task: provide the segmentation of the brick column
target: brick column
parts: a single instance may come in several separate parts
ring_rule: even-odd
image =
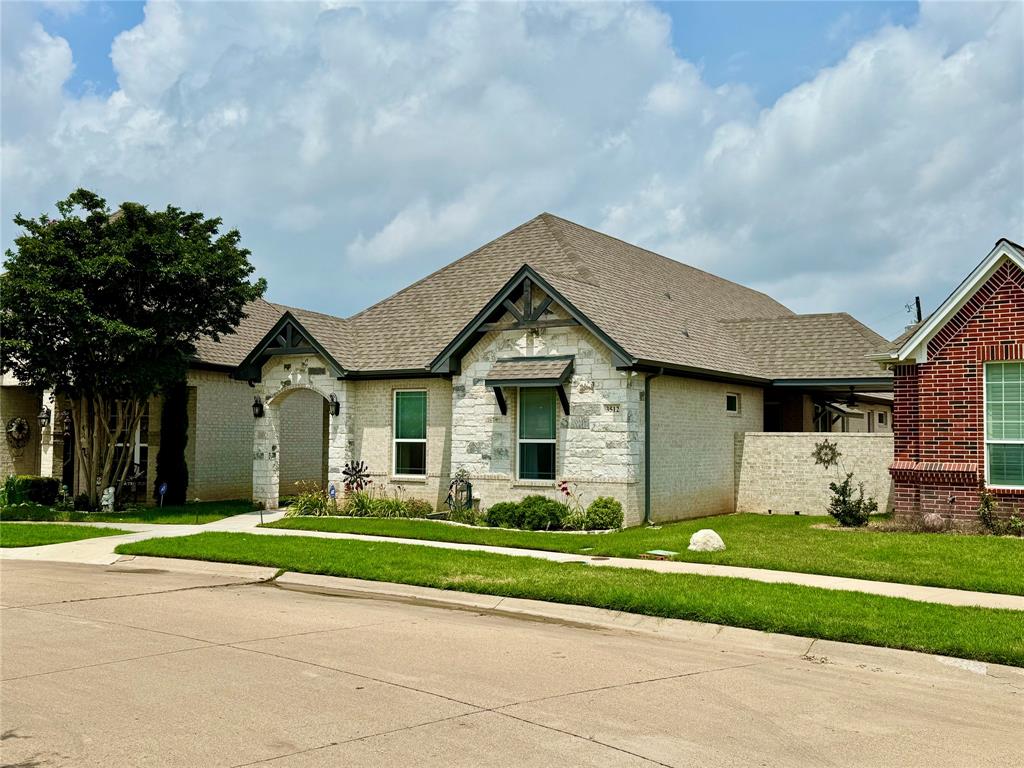
[[[327,449],[327,482],[335,484],[340,498],[344,482],[342,471],[345,464],[351,460],[354,447],[354,418],[352,396],[349,382],[335,381],[333,391],[339,402],[339,415],[329,415]]]

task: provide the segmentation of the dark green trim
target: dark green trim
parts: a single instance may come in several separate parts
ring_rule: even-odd
[[[330,366],[339,378],[346,376],[346,371],[299,321],[290,311],[286,311],[255,347],[237,367],[232,377],[253,382],[261,380],[262,366],[271,355],[288,355],[317,354]],[[303,347],[293,347],[282,349],[267,349],[289,324],[309,344],[310,350]]]
[[[691,366],[673,365],[651,360],[639,360],[633,365],[628,367],[639,372],[655,372],[661,375],[682,376],[720,382],[766,386],[772,383],[770,379],[739,374],[734,374]]]
[[[617,367],[628,367],[638,362],[616,342],[574,306],[535,271],[528,264],[524,264],[503,287],[474,317],[434,359],[429,366],[430,371],[436,373],[452,373],[457,372],[455,360],[476,341],[476,335],[489,316],[502,307],[511,294],[526,280],[530,280],[556,301],[567,313],[606,345],[613,353]]]

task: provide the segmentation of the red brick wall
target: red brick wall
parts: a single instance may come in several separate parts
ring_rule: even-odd
[[[1024,271],[1006,261],[928,344],[928,363],[898,366],[894,372],[894,406],[895,460],[892,468],[896,514],[909,516],[937,512],[951,518],[976,519],[978,487],[984,476],[983,368],[985,361],[1024,359]],[[1002,514],[1024,505],[1023,492],[996,492]]]

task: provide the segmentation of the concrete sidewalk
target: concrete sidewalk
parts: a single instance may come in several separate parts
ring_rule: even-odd
[[[851,591],[956,606],[971,606],[1024,611],[1024,596],[991,593],[754,568],[688,562],[596,557],[565,553],[460,543],[330,532],[258,527],[261,519],[260,512],[249,512],[202,525],[179,525],[88,523],[78,524],[132,530],[129,535],[98,538],[29,548],[0,549],[0,558],[100,564],[111,564],[120,559],[113,549],[120,544],[158,537],[179,536],[211,531],[252,533],[259,535],[308,537],[358,541],[394,543],[464,551],[478,551],[511,556],[528,557],[563,563],[581,563],[600,567],[629,568],[665,573],[688,574],[740,578],[769,583],[783,583],[843,591]],[[263,513],[263,522],[277,521],[284,516],[282,509]]]

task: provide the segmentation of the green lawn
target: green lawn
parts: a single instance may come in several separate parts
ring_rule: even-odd
[[[618,532],[589,535],[465,527],[424,520],[323,517],[286,518],[267,526],[274,527],[356,533],[406,538],[482,544],[584,554],[590,556],[636,557],[651,549],[678,551],[675,560],[753,567],[990,592],[1024,595],[1024,539],[943,534],[824,530],[812,527],[830,521],[825,517],[740,514],[666,524],[658,528],[630,528]],[[700,528],[712,528],[720,534],[728,547],[724,552],[700,553],[686,551],[691,534]]]
[[[184,537],[160,538],[118,546],[117,553],[232,562],[303,572],[409,584],[453,590],[591,606],[648,615],[715,623],[811,637],[928,652],[1024,666],[1024,614],[1015,611],[954,607],[865,594],[730,578],[658,573],[636,569],[600,568],[577,563],[561,564],[538,559],[401,544],[211,532]]]
[[[0,522],[0,548],[29,547],[100,537],[122,535],[130,532],[119,529],[89,527],[66,524],[50,524],[8,523]]]
[[[253,502],[246,500],[226,501],[196,502],[178,506],[156,507],[146,507],[128,511],[111,513],[93,512],[56,511],[48,507],[37,505],[21,505],[4,508],[0,513],[0,520],[24,520],[66,522],[100,522],[166,524],[203,524],[254,510]]]

